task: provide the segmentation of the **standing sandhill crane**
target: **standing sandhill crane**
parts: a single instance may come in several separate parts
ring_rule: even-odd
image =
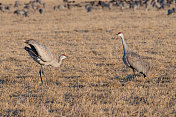
[[[146,77],[150,69],[149,63],[143,60],[138,54],[131,51],[128,47],[124,39],[124,37],[122,33],[120,32],[116,35],[119,36],[120,36],[122,40],[124,54],[123,52],[123,61],[126,66],[131,68],[133,70],[134,76],[135,74],[135,70],[144,75],[144,79]]]
[[[60,57],[59,55],[59,59],[58,63],[57,61],[54,57],[53,55],[47,47],[48,46],[43,45],[36,41],[32,39],[28,40],[24,42],[29,45],[32,48],[26,47],[25,48],[25,49],[33,59],[35,61],[41,65],[41,69],[39,71],[40,76],[42,84],[43,84],[42,75],[42,74],[46,77],[43,70],[43,66],[45,65],[49,65],[55,67],[59,67],[61,65],[62,61],[62,60],[66,58],[66,55],[64,54],[63,53]]]

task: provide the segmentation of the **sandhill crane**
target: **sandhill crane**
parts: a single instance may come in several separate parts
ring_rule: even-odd
[[[43,66],[45,65],[49,65],[55,67],[59,67],[61,65],[62,61],[62,60],[66,58],[66,55],[64,54],[63,53],[60,57],[59,55],[59,59],[58,63],[57,61],[54,57],[53,55],[47,47],[48,46],[43,45],[36,41],[32,39],[28,40],[24,42],[29,45],[31,48],[25,46],[25,49],[33,59],[35,61],[41,65],[41,69],[39,71],[40,76],[42,84],[43,84],[42,75],[42,74],[46,77],[43,70]]]
[[[131,68],[133,70],[134,76],[135,74],[135,70],[144,75],[144,79],[148,73],[150,69],[149,63],[142,59],[141,56],[136,53],[132,52],[128,47],[124,39],[124,37],[122,33],[120,32],[116,35],[119,36],[120,36],[122,40],[123,48],[123,61],[126,66]]]

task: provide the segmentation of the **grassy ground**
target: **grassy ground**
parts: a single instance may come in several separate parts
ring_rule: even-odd
[[[176,35],[176,15],[167,16],[167,10],[151,10],[147,12],[143,10],[132,11],[128,10],[120,11],[119,9],[107,10],[94,10],[88,14],[84,8],[74,8],[70,10],[53,11],[52,7],[54,2],[48,2],[43,14],[36,13],[29,17],[17,16],[10,12],[0,13],[1,20],[0,23],[0,51],[1,49],[0,59],[0,116],[89,116],[145,116],[149,117],[154,116],[176,116],[176,82],[175,78],[176,72],[176,60],[175,55],[176,51],[176,43],[175,39]],[[24,49],[26,45],[24,41],[32,38],[48,46],[57,58],[60,54],[64,53],[69,57],[63,61],[61,68],[45,67],[45,73],[48,78],[48,86],[44,77],[43,79],[45,84],[41,85],[40,79],[38,73],[40,66],[32,60]],[[128,45],[133,51],[138,53],[142,56],[146,57],[146,60],[150,62],[152,69],[149,76],[145,79],[139,75],[134,79],[132,70],[126,68],[122,60],[123,53],[121,40],[120,38],[112,39],[119,32],[123,32]]]

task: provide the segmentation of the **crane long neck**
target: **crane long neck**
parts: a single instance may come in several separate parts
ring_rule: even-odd
[[[53,64],[54,67],[59,67],[61,65],[62,61],[63,60],[59,57],[58,63],[56,60]]]
[[[62,60],[59,56],[58,65],[60,66],[62,62]]]
[[[122,34],[121,37],[123,46],[124,54],[127,53],[129,49],[124,39],[124,36]]]

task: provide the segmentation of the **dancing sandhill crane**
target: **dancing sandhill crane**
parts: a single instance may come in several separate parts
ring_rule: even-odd
[[[58,62],[50,51],[47,46],[43,45],[36,41],[32,39],[29,40],[25,41],[25,43],[29,45],[32,48],[26,47],[25,48],[25,49],[33,59],[35,61],[39,64],[41,65],[41,69],[39,71],[40,76],[42,84],[43,84],[42,75],[42,73],[45,77],[46,79],[46,77],[43,70],[43,66],[45,65],[49,65],[55,67],[59,67],[61,65],[62,61],[62,60],[66,58],[66,55],[64,54],[63,53],[60,57],[59,55],[59,60]]]
[[[150,69],[150,66],[148,62],[141,58],[141,56],[136,53],[132,52],[128,47],[124,39],[124,37],[122,33],[120,32],[116,35],[120,37],[121,37],[123,46],[123,61],[125,65],[133,70],[134,75],[135,77],[135,70],[142,74],[143,74],[144,78],[146,77]]]

